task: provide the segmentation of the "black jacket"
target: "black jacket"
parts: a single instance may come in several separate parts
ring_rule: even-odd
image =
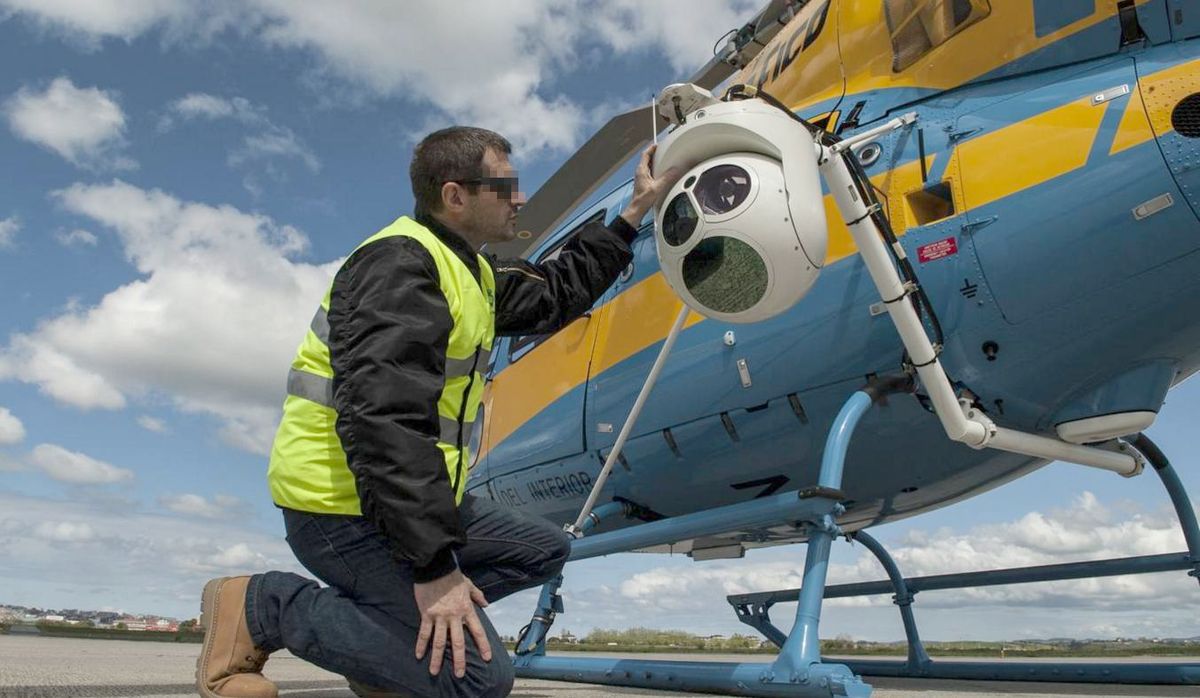
[[[439,430],[437,403],[443,387],[446,352],[452,321],[433,259],[420,243],[404,235],[381,239],[355,251],[336,274],[332,287],[328,317],[337,433],[355,478],[363,512],[392,542],[396,557],[412,562],[416,582],[430,581],[451,572],[457,566],[453,551],[467,542],[442,453],[437,446]],[[637,231],[618,216],[610,226],[593,222],[573,237],[555,259],[539,265],[523,260],[490,261],[496,278],[496,331],[498,335],[544,334],[558,329],[588,310],[633,258],[629,246]],[[468,243],[430,217],[417,218],[464,261],[478,281],[478,259]]]

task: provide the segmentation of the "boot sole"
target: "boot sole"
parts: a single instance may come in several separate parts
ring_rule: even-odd
[[[213,633],[212,632],[212,622],[216,618],[220,590],[224,583],[228,581],[231,577],[223,577],[207,581],[202,593],[200,618],[199,625],[206,631],[201,651],[197,659],[196,678],[196,684],[199,694],[204,698],[223,698],[209,691],[204,682],[205,671],[211,651]]]

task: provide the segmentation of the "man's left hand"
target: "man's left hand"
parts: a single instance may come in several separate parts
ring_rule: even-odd
[[[620,216],[635,229],[639,227],[642,219],[659,198],[673,186],[685,171],[679,167],[672,167],[656,176],[652,173],[651,165],[657,145],[651,145],[643,152],[634,177],[634,191],[630,202]]]

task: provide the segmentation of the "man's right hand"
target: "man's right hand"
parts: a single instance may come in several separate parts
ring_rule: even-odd
[[[465,640],[463,630],[464,624],[471,634],[484,661],[490,661],[492,657],[490,642],[475,610],[475,606],[486,607],[488,603],[482,592],[457,569],[449,574],[430,582],[414,584],[415,599],[421,616],[421,624],[416,643],[416,659],[423,659],[432,638],[432,652],[429,669],[431,675],[437,675],[441,668],[448,637],[452,650],[454,674],[459,678],[464,677],[466,672]]]

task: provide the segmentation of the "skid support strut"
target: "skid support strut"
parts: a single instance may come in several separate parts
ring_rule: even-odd
[[[864,676],[917,677],[974,680],[1020,680],[1097,683],[1200,685],[1200,663],[1065,663],[1005,661],[937,662],[929,658],[918,634],[912,610],[914,595],[922,591],[968,588],[1186,570],[1190,576],[1200,578],[1200,529],[1190,498],[1166,457],[1148,437],[1141,433],[1129,441],[1146,458],[1160,478],[1175,508],[1189,550],[1175,553],[910,578],[904,578],[892,558],[879,542],[862,530],[851,535],[875,555],[888,574],[889,579],[824,587],[824,598],[847,598],[892,592],[895,603],[899,606],[908,641],[908,657],[906,663],[893,660],[845,660],[846,665]],[[777,646],[784,646],[786,636],[770,620],[770,610],[774,604],[795,600],[799,588],[733,595],[727,597],[741,621],[756,629]]]
[[[810,531],[802,587],[791,599],[798,601],[795,624],[790,634],[777,633],[783,647],[774,663],[669,662],[650,660],[545,656],[542,639],[523,638],[514,661],[518,677],[751,696],[792,696],[869,698],[872,689],[844,664],[824,662],[820,656],[819,624],[832,540],[841,534],[835,520],[843,511],[840,487],[847,449],[858,422],[871,407],[875,394],[859,390],[846,402],[828,434],[817,486],[694,514],[671,518],[584,538],[573,543],[571,560],[723,533],[802,522]],[[561,604],[555,607],[556,588],[552,591],[544,588],[537,617],[561,611]]]

